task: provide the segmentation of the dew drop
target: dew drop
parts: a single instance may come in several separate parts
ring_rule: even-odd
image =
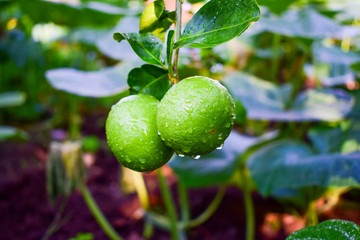
[[[145,159],[140,159],[140,162],[143,163],[145,162]]]
[[[202,156],[200,155],[195,155],[191,156],[191,157],[196,160],[200,158]]]
[[[231,124],[228,122],[225,124],[226,129],[227,128],[229,128]]]
[[[161,134],[159,130],[158,132],[157,132],[160,137],[161,135]]]
[[[178,154],[178,156],[182,158],[183,157],[185,157],[185,155],[183,154]]]
[[[223,144],[218,147],[215,149],[221,150],[223,148]]]

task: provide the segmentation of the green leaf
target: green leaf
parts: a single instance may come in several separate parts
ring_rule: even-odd
[[[140,31],[140,33],[144,33],[149,32],[154,34],[155,35],[164,42],[165,42],[165,35],[167,31],[174,22],[173,18],[175,17],[174,12],[172,12],[164,11],[163,15],[160,17],[161,18],[149,27]]]
[[[207,48],[215,46],[230,40],[239,35],[248,28],[251,22],[258,20],[260,16],[260,10],[255,0],[211,0],[202,7],[186,25],[180,40],[175,43],[175,48],[185,47],[202,48]]]
[[[6,141],[10,140],[17,141],[25,141],[29,139],[29,135],[24,131],[21,130],[14,127],[8,126],[0,126],[0,141]]]
[[[174,41],[175,32],[174,30],[170,30],[168,34],[167,41],[167,47],[166,51],[167,57],[167,62],[168,66],[172,66],[173,47]]]
[[[297,1],[298,0],[282,0],[280,5],[278,0],[258,0],[258,4],[264,6],[265,6],[272,12],[277,14],[281,14],[283,12],[287,10],[290,5]]]
[[[69,68],[64,68],[48,70],[46,73],[46,77],[53,88],[77,95],[91,97],[104,97],[117,94],[127,90],[127,76],[131,69],[141,64],[135,62],[124,62],[117,66],[107,68],[97,71],[88,71],[90,72]]]
[[[289,100],[291,88],[287,85],[280,87],[272,83],[244,73],[240,72],[226,76],[222,81],[228,88],[233,97],[241,102],[246,109],[248,118],[262,120],[287,121],[338,121],[342,119],[350,112],[354,102],[352,96],[346,92],[340,89],[307,90],[299,94],[296,98],[291,109],[286,109],[286,104]]]
[[[159,20],[163,13],[165,9],[165,5],[164,0],[156,0],[148,5],[141,16],[140,20],[140,24],[139,29],[140,33],[141,33],[147,29],[151,28],[153,24],[154,24]]]
[[[334,127],[320,126],[314,127],[309,130],[308,135],[314,146],[319,153],[334,153],[339,152],[344,153],[348,153],[356,151],[360,151],[360,122],[356,121],[345,121],[347,122],[342,122],[340,126],[333,128]]]
[[[342,220],[335,219],[331,220],[327,220],[315,226],[306,227],[293,233],[286,238],[286,240],[303,240],[307,239],[328,240],[355,240],[360,238],[360,227],[353,222]]]
[[[143,34],[135,33],[114,33],[114,40],[120,42],[125,39],[127,40],[136,54],[144,61],[151,64],[155,65],[159,65],[165,68],[163,57],[162,59],[163,44],[159,38],[154,35],[150,33]]]
[[[20,92],[7,92],[3,93],[0,93],[0,108],[5,107],[10,107],[22,105],[25,102],[26,96],[24,93]]]
[[[360,73],[360,62],[356,62],[356,63],[351,64],[351,66],[350,66],[352,70],[353,70]]]
[[[168,78],[168,72],[161,68],[151,65],[146,64],[140,67],[141,68],[136,68],[130,71],[128,77],[128,85],[130,86],[130,90],[134,93],[138,94],[139,93],[145,94],[152,95],[158,99],[161,100],[161,99],[171,86],[171,84]]]
[[[177,156],[170,160],[169,165],[182,180],[186,186],[196,188],[209,186],[226,182],[233,174],[238,164],[237,157],[249,147],[257,142],[257,138],[244,136],[234,131],[233,130],[225,141],[222,150],[215,150],[208,154],[201,156],[201,158],[196,160],[186,156],[182,157]]]
[[[251,31],[258,33],[265,31],[291,37],[299,37],[311,39],[321,39],[328,38],[343,39],[347,37],[355,37],[359,32],[357,28],[350,26],[343,26],[331,19],[325,16],[320,14],[312,8],[304,8],[299,10],[290,10],[286,12],[279,17],[269,16],[271,17],[264,16],[252,27]]]
[[[107,27],[115,25],[123,15],[135,14],[138,10],[135,11],[131,9],[123,9],[109,4],[98,2],[93,2],[78,4],[78,5],[39,0],[34,0],[30,1],[26,0],[16,0],[20,5],[24,12],[28,14],[35,23],[46,22],[52,22],[61,25],[66,25],[72,27],[84,26]]]
[[[247,163],[251,176],[262,195],[266,196],[277,190],[285,188],[295,189],[299,188],[312,186],[323,187],[336,186],[340,187],[349,186],[360,186],[360,180],[360,152],[356,152],[349,154],[332,154],[314,155],[310,148],[304,143],[287,140],[282,140],[265,146],[250,156]]]

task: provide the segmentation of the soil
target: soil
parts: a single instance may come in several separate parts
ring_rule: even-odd
[[[33,140],[26,143],[0,143],[0,225],[1,239],[22,240],[38,240],[42,239],[60,206],[59,202],[53,206],[49,202],[46,191],[46,181],[45,166],[47,158],[47,148]],[[105,148],[97,152],[95,156],[96,161],[89,169],[87,185],[102,211],[119,234],[126,240],[135,240],[142,239],[144,220],[139,201],[135,193],[125,194],[122,190],[119,183],[119,165],[110,152]],[[242,193],[236,187],[229,187],[220,206],[212,217],[202,225],[187,231],[188,240],[205,239],[214,240],[223,239],[232,240],[245,239],[245,219]],[[265,199],[254,192],[253,196],[256,212],[256,240],[284,240],[289,233],[303,227],[305,223],[305,218],[289,214],[289,210],[271,198]],[[55,232],[49,236],[49,240],[61,240],[75,237],[77,233],[92,233],[95,239],[108,239],[96,222],[87,207],[79,191],[74,191],[70,196],[64,212]],[[360,213],[358,205],[349,204],[360,195],[356,192],[347,194],[336,207],[320,215],[320,220],[335,218],[350,220],[360,224]],[[190,189],[189,193],[192,217],[197,217],[211,201],[217,192],[217,187],[201,189]],[[150,195],[152,208],[162,211],[163,205],[155,174],[146,174],[145,179]],[[171,238],[168,232],[155,228],[151,240],[167,240]],[[176,197],[176,178],[169,168],[165,168],[164,171],[171,185],[174,197]],[[104,139],[103,129],[93,130],[85,125],[83,134],[95,134]]]

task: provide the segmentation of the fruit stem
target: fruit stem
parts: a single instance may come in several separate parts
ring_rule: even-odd
[[[103,230],[108,237],[112,240],[122,240],[122,239],[112,227],[106,218],[101,211],[86,185],[80,183],[79,187],[82,195],[89,209],[93,215],[99,225]]]
[[[179,202],[180,202],[182,222],[186,225],[189,223],[190,218],[190,214],[189,201],[186,187],[180,178],[178,181],[178,188]]]
[[[249,174],[245,164],[244,164],[241,169],[240,175],[241,177],[242,187],[244,199],[244,204],[246,216],[246,240],[254,240],[255,226],[255,219],[254,208],[251,193],[251,182]]]
[[[168,214],[170,222],[170,227],[171,235],[173,240],[180,240],[180,235],[177,226],[177,219],[176,212],[173,199],[172,198],[171,194],[170,189],[162,172],[161,168],[157,169],[157,174],[160,185],[160,187],[165,204],[166,210]]]
[[[181,36],[181,30],[182,12],[182,1],[180,0],[176,0],[176,13],[175,32],[175,40],[176,42],[180,40]],[[176,84],[179,80],[178,67],[179,49],[178,47],[175,51],[174,63],[174,67],[176,76],[176,80],[175,82]]]

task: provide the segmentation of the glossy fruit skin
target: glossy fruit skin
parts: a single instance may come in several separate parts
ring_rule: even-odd
[[[162,138],[168,146],[174,149],[176,153],[184,155],[194,156],[208,153],[221,146],[230,133],[234,123],[235,115],[235,105],[231,96],[227,90],[219,81],[204,77],[198,76],[184,79],[170,89],[161,100],[158,108],[157,119],[157,126]]]
[[[156,115],[159,102],[157,99],[149,95],[131,95],[120,100],[117,104],[113,105],[106,121],[106,136],[110,148],[119,162],[124,166],[133,170],[141,172],[150,172],[164,165],[173,155],[173,150],[165,145],[158,134],[156,123]]]

